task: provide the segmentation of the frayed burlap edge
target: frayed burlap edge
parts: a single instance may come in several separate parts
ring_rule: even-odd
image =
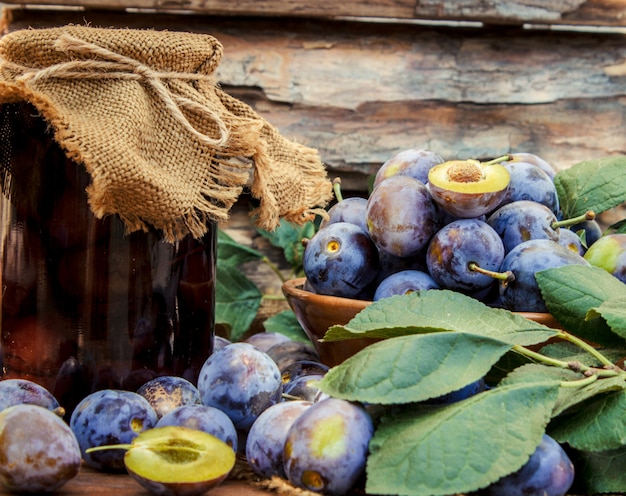
[[[198,238],[206,232],[208,221],[223,221],[228,219],[230,208],[248,186],[253,197],[260,200],[260,206],[252,214],[257,225],[270,231],[278,226],[281,218],[299,224],[313,219],[316,215],[325,213],[324,208],[332,198],[332,187],[316,150],[292,142],[281,136],[278,130],[256,114],[252,108],[234,99],[215,86],[215,95],[228,111],[236,101],[232,124],[236,120],[235,132],[230,134],[228,145],[221,150],[213,164],[220,176],[220,187],[207,183],[207,188],[200,193],[190,212],[173,220],[159,218],[157,224],[130,211],[117,211],[106,187],[95,176],[88,190],[90,205],[95,215],[100,218],[110,214],[118,214],[124,222],[128,231],[145,230],[151,225],[163,231],[168,242],[179,239],[189,232]],[[70,159],[85,166],[90,173],[95,169],[89,155],[81,146],[81,137],[71,132],[71,125],[55,107],[55,103],[44,95],[30,90],[26,83],[2,81],[0,85],[0,94],[3,102],[12,103],[26,100],[36,108],[53,129],[54,137]],[[299,175],[289,184],[290,192],[306,189],[306,195],[286,195],[284,185],[279,181],[286,168],[298,168]],[[276,153],[277,143],[282,153]]]

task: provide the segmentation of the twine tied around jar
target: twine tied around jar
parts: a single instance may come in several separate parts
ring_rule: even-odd
[[[21,82],[34,82],[38,80],[49,78],[80,79],[115,79],[144,81],[151,87],[173,117],[199,141],[210,146],[225,146],[229,137],[229,130],[221,118],[207,106],[172,92],[163,81],[174,79],[189,81],[206,81],[215,85],[215,76],[198,73],[184,73],[173,71],[158,71],[139,61],[107,49],[103,47],[69,35],[62,35],[55,43],[55,48],[64,51],[84,55],[93,55],[100,59],[77,59],[59,63],[42,69],[29,68],[5,61],[2,63],[12,69],[18,69],[23,73],[15,79]],[[189,111],[213,119],[219,130],[219,137],[215,139],[197,130],[192,125],[182,112],[181,107]]]

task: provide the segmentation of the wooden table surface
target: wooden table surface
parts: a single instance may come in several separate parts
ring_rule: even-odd
[[[146,496],[151,494],[126,474],[120,474],[100,473],[83,465],[79,474],[73,479],[68,482],[58,491],[53,494],[57,496],[83,495],[94,496]],[[266,496],[271,493],[252,486],[242,480],[229,479],[206,494],[213,496]],[[14,496],[14,494],[0,488],[0,496]]]

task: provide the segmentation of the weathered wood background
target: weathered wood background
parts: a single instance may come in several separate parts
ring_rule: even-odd
[[[391,155],[405,148],[430,148],[446,158],[487,158],[514,151],[533,151],[561,169],[582,160],[626,153],[626,1],[463,1],[457,2],[390,0],[375,2],[352,0],[345,2],[277,1],[239,2],[194,0],[154,1],[49,0],[49,3],[83,5],[79,10],[36,9],[11,6],[9,29],[57,25],[70,22],[100,26],[143,27],[211,33],[224,44],[224,57],[219,69],[219,78],[226,91],[249,103],[288,137],[318,149],[333,175],[341,175],[348,189],[364,190],[367,176]],[[473,23],[452,24],[441,20],[469,20]],[[583,26],[605,26],[588,31],[581,30]],[[130,6],[141,9],[131,12],[121,8]],[[439,25],[415,20],[429,18]],[[158,13],[140,8],[161,9]],[[167,9],[187,9],[175,13]]]
[[[347,0],[343,2],[288,0],[39,0],[37,8],[15,2],[5,5],[6,30],[54,26],[69,23],[192,31],[212,34],[224,44],[224,57],[218,72],[223,89],[251,105],[286,136],[318,149],[332,176],[341,176],[345,189],[357,192],[367,191],[367,179],[388,157],[405,148],[429,148],[448,158],[486,158],[517,151],[535,152],[560,169],[584,160],[626,153],[626,0],[501,0],[462,0],[448,3],[440,0]],[[272,252],[266,241],[253,233],[243,204],[234,210],[232,222],[227,226],[238,240]],[[272,280],[262,268],[257,280]]]

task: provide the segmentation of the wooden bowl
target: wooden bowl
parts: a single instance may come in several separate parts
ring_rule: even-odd
[[[319,353],[321,361],[328,366],[333,366],[342,362],[368,345],[374,343],[378,339],[366,338],[360,338],[324,343],[319,341],[330,327],[334,325],[345,325],[359,312],[373,302],[318,294],[304,290],[305,278],[287,280],[282,286],[282,290],[285,295],[290,306],[299,322]],[[560,328],[559,324],[550,313],[516,312],[518,314],[541,324],[554,328]]]

